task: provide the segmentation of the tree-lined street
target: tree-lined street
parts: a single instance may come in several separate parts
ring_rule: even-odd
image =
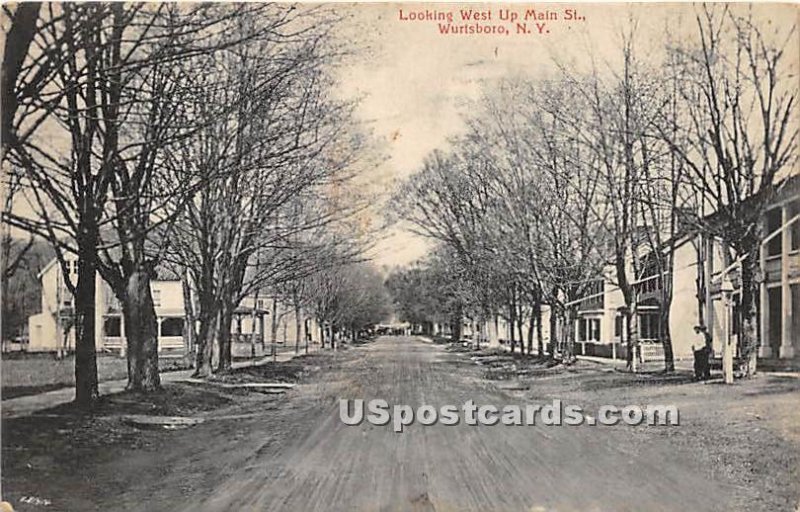
[[[800,506],[800,206],[797,7],[777,4],[608,4],[548,7],[308,3],[5,3],[0,10],[5,37],[2,61],[2,330],[2,478],[0,510],[273,510],[458,511],[791,510]],[[390,425],[340,418],[340,401],[373,399],[419,411],[421,407],[576,405],[590,418],[579,426],[415,423],[398,432]],[[593,425],[606,404],[630,413],[665,406],[680,424]]]

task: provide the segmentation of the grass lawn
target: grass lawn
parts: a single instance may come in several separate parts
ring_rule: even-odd
[[[44,392],[74,385],[74,356],[71,355],[62,359],[56,359],[54,355],[48,354],[31,354],[24,357],[19,357],[11,359],[2,358],[2,398],[6,399]],[[98,367],[98,376],[100,381],[123,379],[127,377],[127,362],[125,358],[111,355],[98,355],[97,361]],[[162,371],[178,370],[187,368],[182,358],[160,359],[160,366]]]

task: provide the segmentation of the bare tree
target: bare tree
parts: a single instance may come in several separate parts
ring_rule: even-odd
[[[740,262],[739,282],[741,287],[740,309],[742,313],[741,354],[747,361],[747,373],[754,373],[758,344],[757,319],[759,286],[764,277],[760,271],[759,252],[763,238],[761,218],[783,172],[791,170],[797,159],[796,75],[786,49],[798,47],[796,26],[770,34],[765,33],[750,9],[744,6],[717,6],[705,5],[697,8],[695,19],[697,30],[697,42],[681,42],[670,49],[682,83],[681,96],[687,110],[687,124],[678,131],[662,130],[661,134],[681,161],[686,165],[687,182],[701,198],[703,210],[713,212],[714,216],[695,216],[694,221],[708,236],[720,237],[733,252],[728,254],[728,263]]]
[[[173,248],[179,264],[186,265],[198,300],[197,375],[211,374],[214,346],[219,347],[218,371],[230,368],[230,328],[233,311],[239,301],[257,289],[267,290],[299,276],[309,265],[311,251],[320,251],[319,245],[296,235],[342,220],[362,205],[357,201],[351,206],[333,204],[333,192],[353,175],[349,168],[359,144],[351,129],[349,104],[332,100],[327,93],[332,85],[328,70],[340,55],[339,49],[329,41],[330,24],[312,22],[293,8],[274,6],[278,13],[271,24],[242,22],[238,32],[261,34],[250,43],[208,58],[207,66],[226,78],[224,87],[208,88],[196,109],[209,121],[173,155],[180,167],[203,177],[206,184],[187,205],[174,229]]]

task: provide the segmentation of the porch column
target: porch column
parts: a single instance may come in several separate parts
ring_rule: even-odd
[[[794,355],[792,335],[791,329],[793,324],[792,311],[792,297],[789,279],[789,270],[790,262],[789,253],[791,246],[791,231],[787,225],[790,218],[788,204],[782,205],[782,220],[781,224],[784,228],[781,235],[782,241],[781,268],[782,321],[781,338],[781,345],[779,351],[779,358],[790,358]]]
[[[161,337],[161,328],[162,320],[164,320],[160,317],[157,317],[157,345],[158,351],[160,354],[162,350]]]
[[[706,268],[704,273],[705,301],[705,325],[709,332],[713,337],[714,329],[714,311],[711,287],[714,270],[714,240],[711,235],[707,235],[705,242],[705,251],[706,261],[705,259]]]
[[[760,263],[762,276],[762,280],[760,284],[760,339],[758,356],[764,358],[768,358],[773,356],[769,335],[769,297],[768,293],[766,268],[767,252],[767,244],[762,244],[760,248]]]
[[[734,348],[732,342],[730,330],[731,322],[731,299],[733,290],[733,285],[728,276],[724,276],[721,284],[722,304],[723,309],[722,316],[722,349],[723,379],[725,384],[733,384],[734,380],[733,370]]]
[[[580,318],[576,318],[574,321],[573,330],[574,328],[573,337],[573,342],[576,343],[580,342],[579,329]]]

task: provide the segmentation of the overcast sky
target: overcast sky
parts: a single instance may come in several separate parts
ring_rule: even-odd
[[[592,55],[599,67],[612,65],[619,48],[620,34],[630,18],[638,20],[637,52],[644,57],[663,48],[665,27],[670,26],[670,34],[678,39],[695,31],[693,6],[689,4],[564,4],[370,4],[344,5],[339,9],[351,15],[349,30],[370,49],[344,69],[343,88],[346,94],[364,96],[357,112],[385,146],[389,158],[381,168],[373,170],[388,191],[401,179],[418,170],[425,156],[434,149],[446,147],[448,139],[461,132],[470,101],[477,99],[484,84],[503,76],[526,75],[540,77],[555,73],[554,59],[586,67]],[[492,24],[515,25],[498,21],[502,8],[508,8],[522,16],[528,8],[558,13],[560,20],[547,22],[545,34],[539,34],[532,21],[527,22],[533,33],[526,35],[441,35],[435,21],[401,21],[401,8],[405,18],[419,12],[436,11],[431,14],[452,12],[458,25],[461,10],[492,10]],[[396,226],[376,246],[373,255],[377,263],[383,265],[404,265],[424,255],[430,244]],[[783,24],[796,20],[797,8],[790,5],[758,5],[756,14]],[[565,9],[575,9],[584,20],[564,21]]]

